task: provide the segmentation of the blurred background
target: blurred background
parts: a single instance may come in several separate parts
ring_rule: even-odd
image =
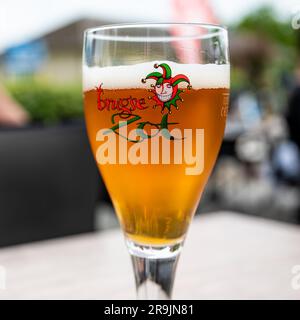
[[[244,1],[198,0],[151,0],[151,10],[145,10],[145,2],[136,0],[84,1],[70,0],[45,2],[34,0],[1,0],[0,7],[0,247],[96,230],[112,228],[118,225],[108,197],[91,155],[84,127],[81,85],[81,58],[83,30],[89,27],[122,22],[200,22],[225,24],[229,28],[231,62],[232,67],[230,111],[224,140],[215,169],[209,182],[197,213],[227,210],[298,224],[300,223],[300,10],[297,1],[253,0]]]

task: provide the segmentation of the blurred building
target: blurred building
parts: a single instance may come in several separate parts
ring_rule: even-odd
[[[0,73],[5,75],[6,78],[13,78],[22,75],[27,75],[63,83],[68,82],[81,81],[81,61],[83,38],[83,31],[88,28],[111,23],[111,21],[107,21],[94,19],[80,19],[50,32],[37,39],[33,39],[29,42],[23,43],[7,49],[0,57]]]

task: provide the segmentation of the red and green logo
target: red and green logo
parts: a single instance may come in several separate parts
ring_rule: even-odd
[[[161,107],[161,113],[163,113],[166,108],[170,114],[172,105],[178,110],[177,102],[183,100],[180,95],[184,90],[178,88],[179,83],[183,82],[187,82],[187,89],[191,89],[190,81],[188,77],[182,74],[179,74],[173,77],[172,76],[172,71],[170,67],[167,63],[155,64],[154,67],[155,69],[161,68],[163,73],[157,72],[151,72],[141,81],[145,84],[148,79],[152,79],[156,80],[156,85],[151,85],[152,89],[148,90],[154,94],[150,99],[154,100],[155,104],[154,108]]]
[[[97,107],[99,111],[110,110],[116,111],[111,117],[112,127],[108,129],[132,142],[141,142],[146,139],[149,139],[158,134],[158,131],[153,135],[142,132],[147,128],[155,128],[162,132],[164,137],[168,139],[175,139],[168,132],[170,126],[173,126],[179,124],[178,122],[169,122],[168,115],[172,113],[171,107],[175,107],[177,111],[179,108],[177,103],[184,100],[179,95],[185,91],[179,88],[180,82],[186,82],[188,91],[192,88],[188,77],[182,74],[179,74],[172,77],[172,71],[170,67],[166,62],[161,64],[154,64],[155,69],[161,68],[163,72],[151,72],[144,79],[140,80],[145,84],[149,79],[153,79],[156,81],[155,85],[151,83],[151,89],[147,90],[154,94],[148,98],[156,103],[152,108],[161,107],[161,113],[163,114],[160,122],[154,123],[146,119],[142,119],[142,114],[135,114],[136,111],[142,111],[148,108],[144,98],[140,99],[137,99],[131,96],[126,98],[121,97],[117,99],[104,98],[104,91],[102,87],[102,84],[96,87],[97,93]],[[127,125],[134,125],[140,134],[140,137],[135,140],[129,139],[120,135],[119,130],[121,127]],[[165,113],[165,108],[169,112]]]

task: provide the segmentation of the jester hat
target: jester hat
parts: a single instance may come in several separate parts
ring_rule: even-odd
[[[179,74],[174,77],[172,77],[172,73],[171,69],[169,65],[165,63],[161,63],[163,64],[155,64],[154,67],[156,69],[160,67],[163,71],[163,73],[157,72],[153,72],[148,74],[145,79],[141,80],[145,83],[147,79],[152,79],[156,80],[156,85],[164,84],[165,83],[169,83],[174,87],[175,87],[181,82],[186,82],[190,84],[189,78],[182,74]]]

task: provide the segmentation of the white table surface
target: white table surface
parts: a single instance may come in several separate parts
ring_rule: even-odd
[[[258,218],[225,212],[203,215],[193,220],[178,267],[173,298],[184,299],[300,299],[300,290],[292,289],[292,267],[300,264],[300,227]],[[0,265],[6,269],[6,290],[0,289],[0,299],[135,299],[134,279],[130,261],[120,229],[118,229],[105,232],[83,235],[0,249]]]

